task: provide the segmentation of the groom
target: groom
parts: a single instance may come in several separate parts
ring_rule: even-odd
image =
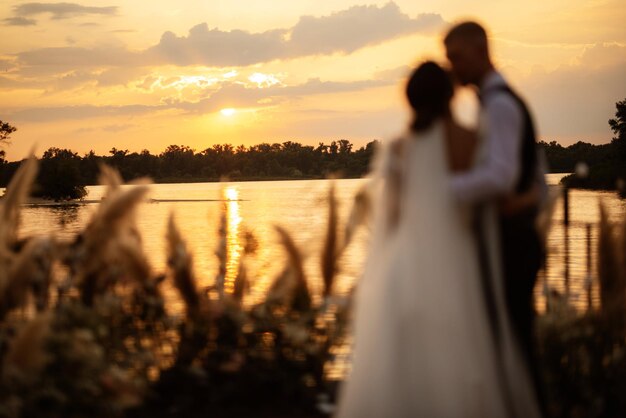
[[[481,106],[481,119],[480,134],[484,143],[484,154],[472,170],[455,176],[452,181],[453,191],[460,201],[481,205],[487,202],[498,202],[499,210],[498,216],[504,275],[506,300],[513,327],[522,347],[535,382],[536,391],[541,387],[534,353],[533,336],[534,309],[533,304],[533,291],[542,259],[542,248],[535,226],[541,192],[545,187],[543,172],[537,159],[535,131],[528,108],[491,63],[486,31],[476,22],[464,22],[452,28],[444,39],[447,54],[454,75],[462,85],[472,85],[477,88]]]

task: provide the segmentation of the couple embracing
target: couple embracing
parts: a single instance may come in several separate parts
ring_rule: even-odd
[[[372,165],[373,223],[371,241],[363,275],[357,289],[354,319],[354,355],[351,375],[340,392],[338,418],[469,417],[542,417],[544,409],[533,345],[533,290],[542,258],[542,245],[535,228],[536,217],[547,187],[536,149],[535,130],[527,107],[491,64],[486,31],[475,22],[466,22],[451,28],[444,42],[454,78],[462,84],[476,86],[481,106],[478,134],[459,126],[451,116],[450,105],[454,90],[449,74],[432,61],[420,65],[408,80],[406,94],[415,116],[407,134],[380,147]]]

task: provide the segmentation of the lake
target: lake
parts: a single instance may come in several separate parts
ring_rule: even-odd
[[[137,215],[139,229],[143,238],[144,248],[156,272],[165,271],[165,233],[169,214],[173,213],[193,255],[195,270],[201,285],[210,285],[217,273],[218,262],[215,253],[218,243],[218,228],[222,211],[226,211],[228,228],[227,244],[229,252],[226,285],[234,279],[243,247],[242,239],[246,231],[253,233],[259,244],[258,252],[246,262],[254,280],[247,302],[252,303],[259,301],[275,276],[281,271],[286,259],[282,247],[278,245],[274,225],[281,225],[290,231],[306,258],[305,267],[314,293],[318,299],[321,288],[320,257],[328,212],[327,199],[330,180],[297,180],[287,181],[165,184],[152,184],[149,198],[156,200],[140,205]],[[559,201],[554,218],[554,225],[548,238],[549,255],[547,272],[542,272],[537,290],[537,305],[540,310],[545,306],[543,281],[560,292],[566,291],[565,261],[569,256],[569,294],[579,308],[584,309],[586,305],[587,254],[586,249],[586,224],[592,224],[592,243],[594,250],[597,241],[598,199],[604,199],[614,220],[618,220],[626,211],[626,201],[619,199],[614,193],[574,190],[570,194],[570,214],[571,224],[566,234],[562,225],[563,211]],[[83,228],[96,208],[95,202],[70,206],[24,206],[21,236],[54,232],[61,239],[70,239]],[[340,262],[340,270],[335,289],[344,294],[359,276],[367,243],[367,232],[362,228]],[[340,218],[342,224],[349,213],[355,193],[365,183],[363,179],[335,179]],[[98,200],[103,196],[103,186],[89,186],[87,200]],[[548,179],[549,184],[558,184],[562,174],[549,174]],[[593,287],[593,297],[597,304],[597,288]],[[595,252],[592,258],[595,273]],[[170,200],[191,200],[186,202]]]

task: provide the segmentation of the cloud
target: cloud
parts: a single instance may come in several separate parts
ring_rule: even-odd
[[[379,71],[374,74],[375,78],[380,79],[396,80],[408,78],[414,68],[408,65],[404,65],[395,68]]]
[[[174,64],[183,66],[198,64],[214,66],[243,66],[284,57],[283,38],[286,32],[282,30],[274,30],[256,34],[240,30],[225,32],[218,29],[209,29],[206,23],[202,23],[191,28],[187,37],[179,37],[171,32],[166,32],[162,35],[159,44],[147,50],[146,55],[148,60],[164,64]]]
[[[138,67],[134,67],[117,67],[108,69],[100,73],[96,77],[98,86],[102,87],[120,85],[125,85],[145,74],[144,68]]]
[[[140,56],[120,46],[101,46],[93,48],[67,47],[54,47],[42,48],[24,52],[18,54],[18,61],[24,66],[52,67],[57,70],[69,69],[73,69],[81,67],[97,67],[134,66],[138,66],[143,64]]]
[[[177,97],[164,98],[161,103],[153,105],[136,104],[115,106],[111,105],[104,106],[84,105],[49,107],[27,108],[15,111],[0,109],[13,120],[20,122],[49,122],[61,120],[80,120],[103,117],[127,117],[167,111],[176,111],[192,114],[203,114],[217,111],[225,107],[234,107],[243,108],[271,106],[284,101],[297,99],[303,96],[359,91],[392,84],[396,82],[396,78],[361,80],[345,82],[322,81],[318,79],[311,79],[304,83],[292,86],[275,85],[263,88],[247,86],[240,82],[226,81],[208,96],[195,101],[183,100]],[[65,83],[81,80],[85,74],[77,73],[66,76]],[[152,77],[145,81],[154,84],[158,79]]]
[[[81,105],[50,107],[40,107],[23,109],[9,114],[12,120],[37,123],[46,122],[52,122],[60,120],[81,120],[93,118],[104,117],[134,116],[160,110],[166,107],[162,105],[151,106],[147,105],[133,104],[116,106],[112,105],[103,106],[87,105]]]
[[[89,48],[71,47],[48,47],[21,52],[16,55],[24,73],[33,76],[59,73],[82,68],[137,67],[159,65],[176,65],[181,66],[202,65],[211,67],[236,66],[247,66],[270,61],[291,59],[314,55],[349,54],[359,49],[415,33],[429,33],[445,23],[439,14],[421,14],[413,18],[403,13],[395,3],[389,3],[384,6],[357,6],[322,17],[303,16],[291,29],[276,29],[255,33],[239,30],[223,31],[217,28],[210,29],[205,22],[191,28],[186,36],[178,36],[171,32],[164,32],[158,44],[141,51],[132,51],[121,45],[108,45]],[[40,7],[33,10],[44,10]],[[26,3],[32,5],[41,3]]]
[[[309,55],[340,53],[351,53],[365,46],[377,44],[405,35],[421,32],[429,32],[441,27],[445,23],[439,14],[420,14],[414,19],[401,12],[400,8],[395,3],[390,2],[380,8],[376,6],[357,6],[322,17],[303,16],[290,32],[290,39],[286,46],[291,54],[300,56]]]
[[[136,125],[128,124],[114,124],[110,125],[102,126],[102,130],[106,132],[112,132],[114,133],[126,130],[131,128],[135,126]]]
[[[121,132],[137,126],[132,124],[108,124],[110,125],[98,126],[100,127],[93,126],[83,127],[76,129],[71,133],[75,134],[83,134],[93,132],[101,131],[114,133]]]
[[[22,80],[18,80],[12,77],[8,77],[0,75],[0,88],[7,89],[11,89],[28,88],[30,84],[26,81]]]
[[[75,3],[61,2],[63,3],[43,3],[33,2],[18,5],[13,8],[14,13],[18,17],[34,16],[44,14],[50,14],[52,18],[56,20],[65,19],[78,16],[92,15],[109,16],[113,16],[117,15],[118,7],[114,6],[99,7],[85,6]]]
[[[303,16],[291,29],[276,29],[258,33],[252,33],[240,30],[224,31],[215,28],[211,30],[205,22],[191,28],[187,36],[178,36],[171,32],[164,32],[159,43],[145,52],[152,59],[164,64],[222,66],[244,66],[281,59],[287,59],[315,55],[325,55],[337,53],[348,54],[367,46],[378,44],[402,36],[421,32],[428,33],[440,27],[445,23],[439,14],[421,14],[413,18],[403,13],[395,3],[391,2],[383,6],[356,6],[324,17]]]
[[[8,26],[32,26],[37,24],[36,20],[23,17],[15,16],[17,17],[11,17],[3,19],[3,22]]]
[[[14,59],[6,59],[0,58],[0,71],[5,72],[11,70],[15,68],[17,63]]]
[[[362,80],[350,82],[342,82],[322,81],[317,78],[309,79],[306,83],[296,86],[281,87],[283,95],[294,96],[306,96],[318,94],[340,93],[342,92],[359,91],[371,88],[383,86],[392,84],[393,80],[387,79],[382,79]]]

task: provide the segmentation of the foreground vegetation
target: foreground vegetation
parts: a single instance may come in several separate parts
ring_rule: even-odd
[[[590,304],[586,312],[581,313],[570,305],[566,295],[560,295],[553,291],[548,296],[551,302],[549,311],[539,318],[537,329],[538,345],[545,383],[545,389],[552,417],[626,417],[626,309],[626,213],[620,224],[611,224],[606,209],[601,205],[597,254],[597,263],[600,306],[594,310]]]
[[[192,253],[171,217],[167,232],[167,272],[153,272],[142,248],[133,213],[147,191],[145,183],[121,189],[122,180],[116,171],[104,166],[100,181],[108,187],[106,196],[84,229],[68,242],[49,236],[17,238],[20,209],[36,176],[36,161],[30,158],[15,175],[0,208],[0,417],[263,417],[319,417],[332,410],[338,384],[327,375],[340,347],[345,347],[351,297],[336,296],[333,285],[339,259],[368,212],[367,198],[360,192],[344,228],[339,228],[333,189],[329,192],[328,220],[320,266],[324,284],[322,294],[315,299],[303,268],[302,254],[287,231],[277,227],[277,237],[285,249],[288,261],[261,303],[250,303],[248,289],[254,278],[246,267],[246,258],[257,250],[255,237],[247,233],[238,273],[231,287],[224,283],[228,255],[225,205],[216,252],[219,273],[210,287],[200,288],[193,271]],[[626,301],[626,222],[611,226],[603,210],[598,251],[601,309],[580,314],[571,308],[564,297],[553,295],[550,311],[540,318],[537,334],[552,417],[603,417],[626,416]],[[176,290],[183,307],[174,308],[164,294],[170,289]]]
[[[254,236],[247,233],[237,276],[231,287],[225,285],[227,258],[227,205],[224,210],[216,253],[219,273],[210,287],[200,288],[193,273],[192,254],[171,217],[166,235],[168,244],[168,272],[154,273],[142,248],[133,213],[148,191],[145,183],[122,189],[118,172],[103,166],[101,180],[107,187],[106,196],[85,228],[67,243],[50,236],[17,238],[20,209],[36,176],[36,159],[29,159],[16,174],[0,206],[0,417],[178,417],[317,416],[333,399],[336,384],[326,378],[326,366],[333,361],[333,351],[344,342],[350,298],[336,296],[333,286],[338,260],[364,216],[364,200],[358,199],[346,228],[339,231],[334,192],[330,191],[326,244],[319,260],[325,285],[319,303],[314,302],[303,267],[303,256],[288,232],[277,227],[277,236],[286,251],[288,262],[260,304],[247,301],[251,276],[246,267],[246,258],[257,250]],[[174,310],[163,293],[175,288],[183,306]]]

